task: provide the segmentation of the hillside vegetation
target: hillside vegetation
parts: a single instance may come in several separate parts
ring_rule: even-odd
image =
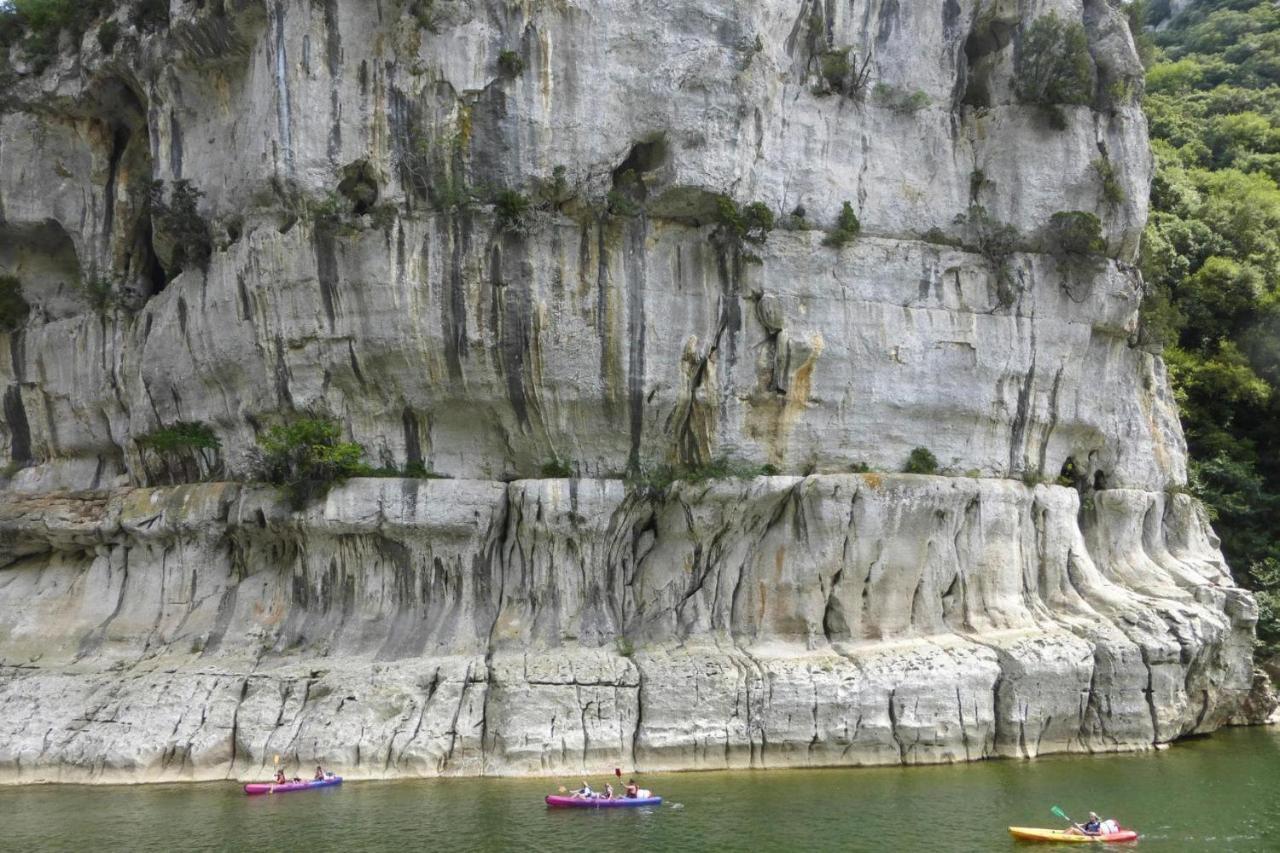
[[[1143,47],[1148,70],[1145,102],[1156,160],[1151,219],[1143,241],[1142,266],[1150,290],[1144,308],[1144,333],[1149,343],[1163,343],[1191,451],[1191,487],[1209,506],[1225,552],[1239,580],[1260,592],[1259,638],[1272,652],[1280,648],[1280,365],[1280,9],[1268,0],[1200,0],[1158,31],[1148,31]],[[1133,6],[1135,17],[1154,23],[1168,16],[1167,2]]]

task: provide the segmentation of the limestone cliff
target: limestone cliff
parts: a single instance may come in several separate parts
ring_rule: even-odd
[[[1249,687],[1254,601],[1233,584],[1201,508],[1184,494],[1185,448],[1161,358],[1139,346],[1137,253],[1150,175],[1139,66],[1122,13],[1106,0],[900,2],[896,0],[558,0],[172,0],[169,26],[147,31],[114,12],[124,35],[110,48],[88,31],[41,70],[15,45],[0,130],[0,275],[13,275],[30,310],[0,350],[0,447],[8,464],[0,511],[0,778],[105,780],[255,776],[274,754],[330,763],[350,775],[546,772],[633,762],[639,768],[910,762],[1141,748],[1219,726],[1238,713]],[[256,435],[294,411],[335,417],[377,464],[454,478],[354,480],[311,509],[293,513],[269,487],[210,483],[161,489],[137,439],[179,421],[209,424],[223,448],[201,475],[248,480]],[[1092,97],[1050,111],[1028,103],[1017,82],[1026,32],[1049,13],[1084,29]],[[662,464],[694,469],[722,457],[778,475],[640,487],[633,476]],[[1083,258],[1054,232],[1056,213],[1097,216],[1103,240]],[[759,201],[779,226],[744,240],[731,217]],[[916,446],[938,457],[939,477],[850,472],[899,469]],[[829,237],[847,203],[862,231],[843,247]],[[199,216],[175,217],[187,189]],[[576,478],[537,479],[550,462]],[[1049,485],[1066,466],[1075,488]]]

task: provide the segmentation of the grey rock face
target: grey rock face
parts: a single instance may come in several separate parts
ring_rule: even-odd
[[[223,485],[118,492],[90,498],[26,497],[5,504],[0,530],[13,561],[0,574],[0,605],[9,616],[0,639],[0,770],[8,780],[197,779],[261,775],[275,755],[338,766],[350,776],[566,772],[623,762],[645,769],[944,762],[990,757],[1139,749],[1220,726],[1251,690],[1252,599],[1232,585],[1197,506],[1188,499],[1113,489],[1082,513],[1074,490],[964,478],[834,474],[676,485],[665,497],[640,497],[616,481],[352,481],[304,516],[281,512],[270,491]]]
[[[928,445],[948,470],[996,476],[1055,475],[1068,457],[1117,486],[1157,489],[1184,479],[1184,446],[1160,362],[1130,346],[1141,289],[1130,262],[1145,218],[1150,165],[1142,113],[1132,100],[1068,109],[1068,128],[1056,131],[1010,92],[1016,43],[986,44],[986,29],[1015,32],[1022,18],[969,3],[856,5],[826,13],[824,4],[684,2],[662,14],[634,1],[528,7],[440,1],[431,33],[392,2],[373,15],[360,3],[229,3],[224,18],[187,8],[169,37],[146,36],[130,57],[102,58],[88,36],[81,56],[19,86],[16,104],[1,117],[0,183],[10,260],[35,308],[30,325],[0,362],[13,402],[0,439],[19,464],[16,488],[89,487],[143,479],[132,439],[175,419],[207,421],[223,439],[231,472],[244,473],[257,424],[296,409],[335,414],[380,463],[414,462],[460,478],[534,476],[547,459],[572,460],[581,475],[610,475],[639,464],[733,456],[790,471],[845,469],[853,461],[897,471],[913,446]],[[819,230],[775,230],[753,264],[712,238],[716,196],[807,213],[787,226],[832,228],[844,200],[855,208],[865,236],[843,250],[824,247]],[[149,178],[197,187],[217,244],[208,268],[171,273],[172,242],[145,215]],[[1097,65],[1113,78],[1141,79],[1123,21],[1104,3],[1044,5],[1087,24]],[[1100,214],[1112,257],[1082,271],[1048,253],[1043,229],[1059,209]],[[501,230],[488,204],[460,204],[464,185],[485,198],[502,187],[541,198],[524,235]],[[1000,265],[969,249],[979,238],[973,207],[1017,229],[1017,252]],[[844,51],[871,76],[860,92],[830,94],[823,58]],[[74,284],[106,276],[132,311],[90,312]],[[627,173],[652,215],[605,216],[605,195]],[[1108,207],[1092,164],[1106,156],[1126,199]],[[522,56],[521,76],[502,76],[496,59],[504,48]],[[340,224],[315,211],[342,202]]]
[[[1185,446],[1162,359],[1135,346],[1142,285],[1134,266],[1152,164],[1136,96],[1142,74],[1120,11],[1102,0],[1033,3],[763,2],[603,0],[530,4],[436,0],[421,17],[398,1],[230,0],[221,6],[174,0],[168,32],[127,34],[107,57],[91,33],[44,72],[20,77],[0,112],[0,273],[18,276],[31,316],[0,348],[0,778],[94,780],[256,776],[277,752],[365,776],[550,772],[625,760],[647,769],[915,762],[1141,748],[1212,729],[1239,714],[1251,687],[1252,598],[1234,586],[1200,507],[1167,487],[1185,482]],[[221,473],[244,478],[263,427],[302,410],[334,417],[377,465],[423,467],[459,479],[354,481],[305,514],[290,513],[272,491],[231,484],[155,490],[136,439],[179,420],[207,422],[222,441]],[[1063,108],[1063,130],[1014,96],[1021,31],[1050,10],[1085,27],[1098,88],[1093,104]],[[151,180],[194,187],[212,248],[207,265],[181,262],[183,234],[148,205]],[[625,485],[619,475],[724,458],[789,476],[677,485],[659,494]],[[1046,226],[1059,210],[1096,213],[1108,250],[1090,261],[1063,255]],[[768,206],[780,223],[762,245],[738,245],[717,214],[725,199]],[[863,466],[898,471],[914,447],[931,449],[945,477],[852,475]],[[847,201],[862,233],[842,249],[825,243]],[[1019,484],[1052,481],[1069,461],[1082,490]],[[1124,200],[1103,195],[1098,160],[1109,162]],[[505,189],[531,199],[523,216],[494,204]],[[582,479],[530,480],[555,459]]]

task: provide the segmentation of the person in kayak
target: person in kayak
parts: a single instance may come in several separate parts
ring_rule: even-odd
[[[279,785],[287,784],[287,779],[282,768],[277,768],[275,773],[274,784]]]
[[[581,788],[574,791],[573,796],[574,799],[589,799],[593,797],[594,793],[587,782],[583,779]]]
[[[638,798],[638,786],[634,778],[631,778],[626,785],[624,794],[625,798],[633,799]]]
[[[1082,826],[1078,824],[1073,824],[1073,831],[1081,834],[1093,836],[1102,834],[1101,827],[1101,821],[1096,812],[1090,812],[1089,820]]]
[[[325,778],[325,774],[321,766],[317,765],[314,776],[313,777],[314,781],[323,781]]]
[[[607,782],[605,788],[604,795],[604,799],[609,800],[614,799],[614,791],[611,784]]]

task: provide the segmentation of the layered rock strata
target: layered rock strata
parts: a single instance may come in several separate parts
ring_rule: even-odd
[[[359,776],[555,772],[623,763],[647,769],[921,762],[1147,748],[1237,717],[1249,690],[1254,601],[1234,586],[1200,506],[1184,493],[1186,449],[1162,359],[1140,345],[1136,259],[1151,177],[1138,62],[1121,10],[1111,2],[596,0],[542,3],[489,0],[172,0],[168,28],[136,30],[125,6],[113,13],[124,34],[109,53],[91,30],[42,69],[14,46],[0,124],[0,276],[13,276],[30,311],[0,341],[0,780],[110,781],[256,776],[278,754]],[[178,421],[206,424],[221,444],[200,475],[252,480],[256,437],[303,411],[335,419],[376,465],[456,478],[355,480],[299,513],[268,487],[211,483],[163,488],[138,439]],[[1017,75],[1026,31],[1047,14],[1084,29],[1093,98],[1050,113],[1017,97]],[[1103,244],[1085,258],[1055,242],[1054,213],[1096,214]],[[772,475],[643,486],[662,465],[694,475],[719,458]],[[778,219],[763,243],[737,233],[731,215],[758,201]],[[939,477],[850,473],[899,469],[918,446],[937,456]],[[862,232],[844,247],[828,237],[847,202]],[[195,218],[172,222],[179,186],[195,191]],[[182,242],[207,225],[207,262]],[[576,479],[531,479],[568,468]]]
[[[678,485],[665,497],[637,495],[618,481],[354,481],[302,516],[283,511],[271,490],[224,485],[19,499],[5,505],[0,535],[15,560],[0,572],[0,605],[8,615],[0,640],[0,765],[7,780],[113,781],[253,777],[279,756],[340,767],[349,776],[571,772],[622,763],[641,768],[726,768],[935,762],[1143,748],[1221,726],[1248,693],[1254,604],[1232,584],[1198,507],[1188,497],[1109,489],[1082,512],[1074,489],[975,479],[871,474],[764,478]]]

